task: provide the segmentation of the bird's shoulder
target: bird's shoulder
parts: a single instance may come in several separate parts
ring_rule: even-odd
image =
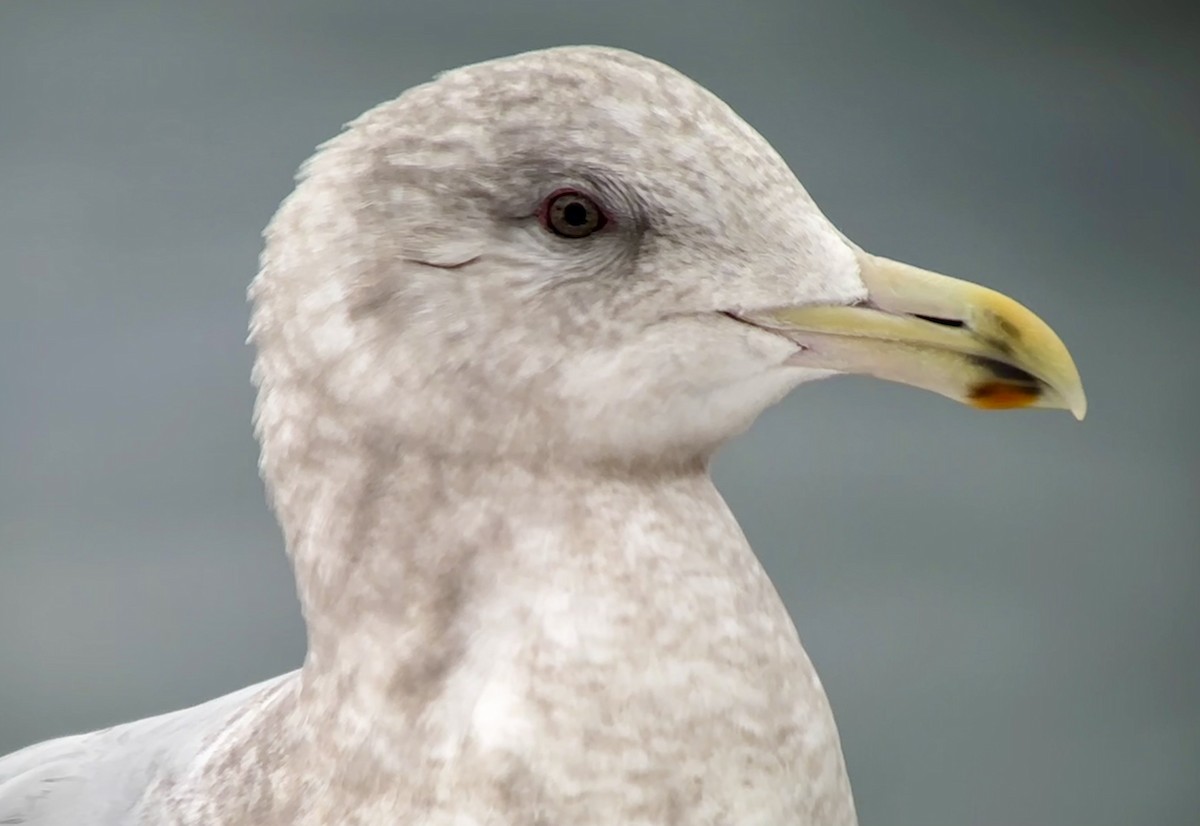
[[[185,771],[205,745],[233,715],[267,691],[294,676],[286,674],[191,707],[97,731],[37,743],[0,758],[0,824],[7,826],[75,826],[86,823],[102,826],[123,826],[136,823],[137,810],[148,788],[163,777]]]

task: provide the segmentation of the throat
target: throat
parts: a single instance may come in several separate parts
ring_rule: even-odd
[[[616,472],[528,466],[512,463],[461,463],[417,452],[395,457],[376,449],[354,457],[334,450],[305,481],[275,498],[286,533],[309,637],[306,676],[355,674],[354,680],[380,694],[421,699],[437,693],[483,638],[497,650],[505,634],[524,641],[573,635],[575,626],[592,621],[621,633],[637,634],[640,625],[655,622],[654,611],[677,610],[681,589],[685,598],[690,576],[702,575],[710,581],[754,558],[702,465],[668,472]]]

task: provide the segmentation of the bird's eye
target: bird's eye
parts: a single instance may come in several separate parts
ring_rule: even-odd
[[[576,239],[588,236],[603,228],[609,220],[604,212],[592,198],[576,190],[561,190],[550,195],[543,203],[539,216],[543,227],[562,237]]]

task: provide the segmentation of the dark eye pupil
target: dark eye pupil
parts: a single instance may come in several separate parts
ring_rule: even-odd
[[[565,221],[572,226],[583,226],[588,222],[589,212],[587,208],[582,203],[574,202],[567,205],[563,210],[562,214]]]
[[[607,224],[607,219],[602,209],[586,194],[569,190],[556,193],[543,203],[540,215],[540,220],[544,228],[561,237],[573,239],[585,238],[603,228]]]

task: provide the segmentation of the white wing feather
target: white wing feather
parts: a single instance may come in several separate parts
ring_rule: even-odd
[[[0,758],[0,826],[131,826],[136,823],[137,811],[148,787],[162,775],[183,773],[203,747],[240,708],[271,687],[294,676],[294,672],[240,690],[196,706],[86,734],[70,736],[39,743]]]

